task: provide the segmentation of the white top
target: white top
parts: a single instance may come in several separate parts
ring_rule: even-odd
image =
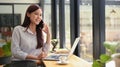
[[[13,57],[12,55],[12,60],[25,60],[26,56],[29,54],[36,56],[37,56],[41,53],[42,49],[43,48],[36,49],[37,43],[36,34],[33,34],[31,30],[28,28],[26,32],[25,30],[27,29],[24,27],[20,26],[16,26],[13,31],[12,38],[11,50]],[[43,32],[44,38],[44,43],[43,50],[47,52],[49,51],[49,46],[50,45],[46,44],[46,36],[45,32]]]

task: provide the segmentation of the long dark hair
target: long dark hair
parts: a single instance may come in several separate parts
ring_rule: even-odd
[[[43,39],[42,29],[44,25],[43,21],[41,20],[39,24],[37,26],[36,24],[36,29],[37,43],[37,47],[35,48],[41,48],[43,45],[44,40]],[[27,28],[26,29],[26,31],[29,27],[30,23],[30,19],[27,15],[27,13],[31,13],[37,10],[37,9],[41,9],[39,5],[33,4],[29,6],[26,12],[24,21],[23,22],[22,26]]]

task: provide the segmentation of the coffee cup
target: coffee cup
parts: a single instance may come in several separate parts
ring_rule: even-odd
[[[59,60],[61,63],[66,63],[67,61],[67,57],[65,56],[61,56],[60,55]]]

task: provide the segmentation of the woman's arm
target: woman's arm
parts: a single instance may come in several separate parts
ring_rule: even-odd
[[[42,56],[46,57],[49,50],[50,45],[51,37],[50,31],[47,24],[44,24],[44,26],[43,31],[47,34],[46,37],[46,42],[43,47],[43,53],[44,55]]]
[[[47,34],[46,43],[46,44],[50,44],[51,37],[50,32],[50,31],[47,24],[44,23],[44,26],[43,31]]]
[[[27,55],[26,58],[27,59],[39,60],[42,58],[35,56],[31,55]]]
[[[20,49],[20,33],[19,28],[21,27],[18,26],[16,27],[15,27],[12,34],[12,38],[11,51],[13,56],[19,59],[25,59],[28,54],[24,52]]]

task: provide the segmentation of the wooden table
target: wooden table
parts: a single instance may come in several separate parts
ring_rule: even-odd
[[[69,63],[65,65],[61,65],[57,64],[57,61],[48,61],[44,60],[43,62],[45,63],[46,67],[92,67],[92,64],[74,55],[72,55],[71,57],[70,55],[69,61],[68,59]],[[0,65],[0,67],[3,67],[3,65]]]
[[[68,61],[70,62],[68,64],[64,65],[57,64],[57,61],[48,61],[44,60],[43,62],[45,63],[46,67],[92,67],[92,64],[74,55],[70,56],[70,57]]]

